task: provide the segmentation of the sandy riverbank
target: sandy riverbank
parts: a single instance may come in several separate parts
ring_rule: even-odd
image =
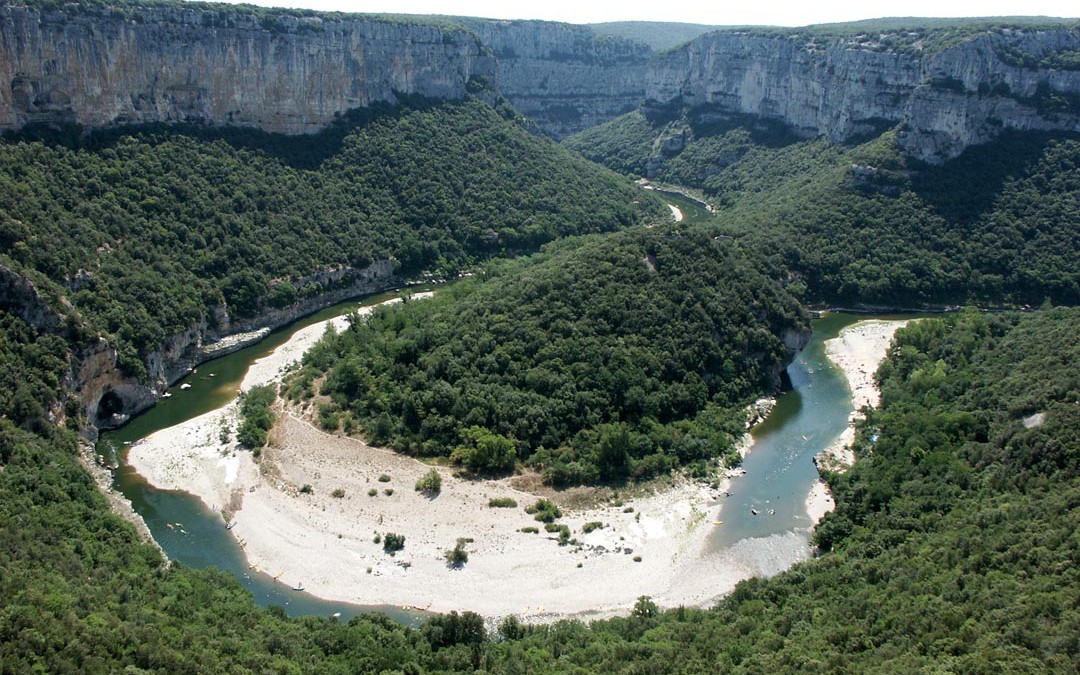
[[[671,211],[674,222],[678,223],[682,221],[684,218],[682,211],[676,206],[672,204],[668,204]]]
[[[659,492],[599,507],[565,512],[562,520],[578,543],[563,546],[524,510],[537,496],[514,488],[515,480],[477,481],[458,478],[443,468],[443,491],[432,500],[414,491],[414,484],[430,467],[417,461],[349,438],[326,434],[290,412],[283,415],[259,461],[219,438],[223,423],[235,429],[237,408],[234,403],[154,434],[129,450],[128,462],[154,486],[191,492],[212,508],[228,511],[237,522],[231,533],[244,542],[248,561],[292,586],[302,581],[308,592],[326,598],[364,604],[412,605],[437,611],[472,610],[487,616],[514,614],[536,621],[571,615],[590,618],[626,613],[640,595],[648,595],[663,606],[709,606],[744,578],[775,573],[790,564],[791,542],[778,541],[749,555],[705,555],[706,536],[719,518],[726,483],[714,488],[684,480]],[[331,323],[340,329],[346,321],[342,317],[298,331],[287,343],[251,366],[241,389],[275,380],[316,341]],[[460,538],[469,538],[469,561],[459,569],[448,568],[444,554]],[[405,536],[405,549],[391,557],[373,539],[390,531]],[[499,496],[517,500],[517,508],[491,508],[488,501]],[[586,534],[583,526],[593,521],[603,525]],[[805,556],[801,541],[797,558]],[[520,531],[534,526],[538,533]],[[340,488],[344,497],[331,496]]]
[[[873,320],[860,321],[841,330],[838,336],[825,342],[826,354],[830,361],[841,370],[851,391],[853,410],[848,425],[838,439],[814,458],[820,468],[832,471],[844,471],[854,463],[855,459],[851,446],[855,436],[854,423],[862,418],[861,409],[866,406],[876,406],[881,398],[873,378],[880,363],[885,357],[896,331],[907,324],[907,320]],[[836,506],[824,482],[818,482],[807,497],[806,507],[809,517],[815,522]]]

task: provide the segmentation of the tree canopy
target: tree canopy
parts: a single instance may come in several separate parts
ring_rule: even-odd
[[[303,366],[285,385],[294,400],[306,400],[318,393],[329,397],[341,411],[358,419],[371,441],[417,455],[453,456],[477,471],[507,470],[517,456],[543,471],[548,482],[563,484],[656,475],[686,463],[704,470],[704,463],[729,451],[744,428],[744,405],[776,387],[792,352],[784,340],[808,328],[801,308],[781,287],[754,270],[734,244],[700,233],[657,228],[557,243],[532,258],[486,266],[476,278],[460,281],[431,299],[380,309],[367,321],[353,320],[347,331],[331,335],[304,357]]]

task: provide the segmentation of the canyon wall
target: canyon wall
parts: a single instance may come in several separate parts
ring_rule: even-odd
[[[935,163],[954,157],[968,146],[990,140],[1004,130],[1080,131],[1080,70],[1039,66],[1051,55],[1076,53],[1080,46],[1080,30],[1003,30],[974,36],[946,49],[924,52],[916,42],[905,49],[890,49],[865,36],[822,43],[796,40],[787,35],[720,32],[710,34],[655,59],[649,73],[647,96],[651,105],[714,106],[722,110],[779,120],[807,136],[824,135],[835,141],[844,141],[900,124],[899,144],[911,155]]]
[[[337,113],[378,102],[393,102],[399,93],[450,99],[463,97],[471,80],[494,77],[494,60],[473,34],[461,28],[370,19],[321,16],[262,15],[209,8],[126,7],[118,10],[80,8],[52,11],[0,6],[0,128],[15,129],[34,122],[73,123],[93,127],[115,124],[153,122],[195,122],[259,127],[266,131],[296,134],[318,131],[334,120]]]
[[[0,6],[0,129],[17,129],[32,123],[75,123],[89,127],[148,122],[194,122],[248,126],[290,134],[316,132],[347,110],[413,93],[436,99],[459,99],[471,92],[501,95],[547,134],[560,138],[600,123],[643,104],[690,107],[703,104],[781,121],[799,132],[843,141],[901,124],[900,143],[911,155],[934,162],[954,157],[966,147],[992,139],[1004,129],[1080,131],[1080,29],[991,29],[955,39],[946,47],[903,33],[824,38],[813,33],[730,31],[708,33],[674,50],[656,56],[646,45],[595,33],[590,27],[546,22],[469,19],[434,20],[228,8],[217,5],[86,7],[72,3],[59,10]]]

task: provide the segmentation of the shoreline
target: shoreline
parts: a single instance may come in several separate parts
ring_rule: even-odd
[[[836,440],[815,456],[814,460],[819,470],[843,473],[856,461],[851,445],[855,437],[855,424],[864,417],[861,411],[866,406],[874,407],[880,402],[880,395],[873,377],[885,356],[896,332],[912,320],[896,320],[866,319],[842,328],[837,337],[824,341],[826,357],[843,375],[851,392],[853,412],[849,416],[848,424]],[[806,499],[806,513],[816,524],[824,514],[835,509],[835,502],[824,480],[819,479],[812,488]]]
[[[563,546],[525,511],[539,496],[516,488],[514,477],[486,482],[457,477],[450,468],[436,467],[443,479],[442,492],[432,500],[414,490],[415,482],[432,467],[413,458],[319,429],[279,405],[279,419],[259,460],[230,442],[220,443],[221,424],[236,428],[237,403],[233,403],[151,435],[129,450],[127,462],[153,486],[192,493],[211,508],[226,513],[251,565],[291,586],[302,583],[307,592],[325,599],[368,605],[412,606],[436,612],[473,611],[490,618],[514,614],[531,623],[567,618],[594,619],[627,614],[640,595],[649,595],[661,606],[711,606],[745,578],[776,573],[775,566],[729,554],[707,554],[708,531],[720,517],[722,496],[741,469],[728,470],[715,488],[685,478],[647,494],[586,509],[565,509],[559,523],[570,527],[572,543]],[[333,325],[340,330],[347,322],[341,317],[303,328],[271,354],[251,364],[240,390],[274,381]],[[460,538],[473,539],[465,546],[470,558],[460,569],[447,566],[445,554]],[[392,556],[373,540],[390,532],[405,536],[405,548]],[[764,399],[751,406],[751,424],[764,417],[772,402]],[[492,508],[488,502],[495,497],[516,500],[515,508]],[[738,447],[743,454],[751,450],[748,433]]]

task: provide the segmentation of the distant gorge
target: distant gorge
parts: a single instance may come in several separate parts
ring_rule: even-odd
[[[899,125],[898,141],[909,155],[931,162],[944,161],[1007,130],[1080,131],[1080,70],[1042,66],[1046,55],[1080,51],[1080,29],[996,29],[974,34],[944,49],[889,49],[863,35],[820,44],[783,33],[713,32],[661,55],[634,41],[598,36],[589,27],[545,22],[464,19],[441,23],[361,15],[264,13],[206,5],[89,8],[71,4],[60,10],[8,5],[0,8],[0,130],[17,130],[31,124],[74,124],[89,128],[155,122],[246,126],[283,134],[317,133],[349,110],[414,94],[441,100],[502,96],[550,136],[561,138],[640,107],[653,110],[705,106],[719,115],[750,115],[783,122],[800,134],[845,141]]]

